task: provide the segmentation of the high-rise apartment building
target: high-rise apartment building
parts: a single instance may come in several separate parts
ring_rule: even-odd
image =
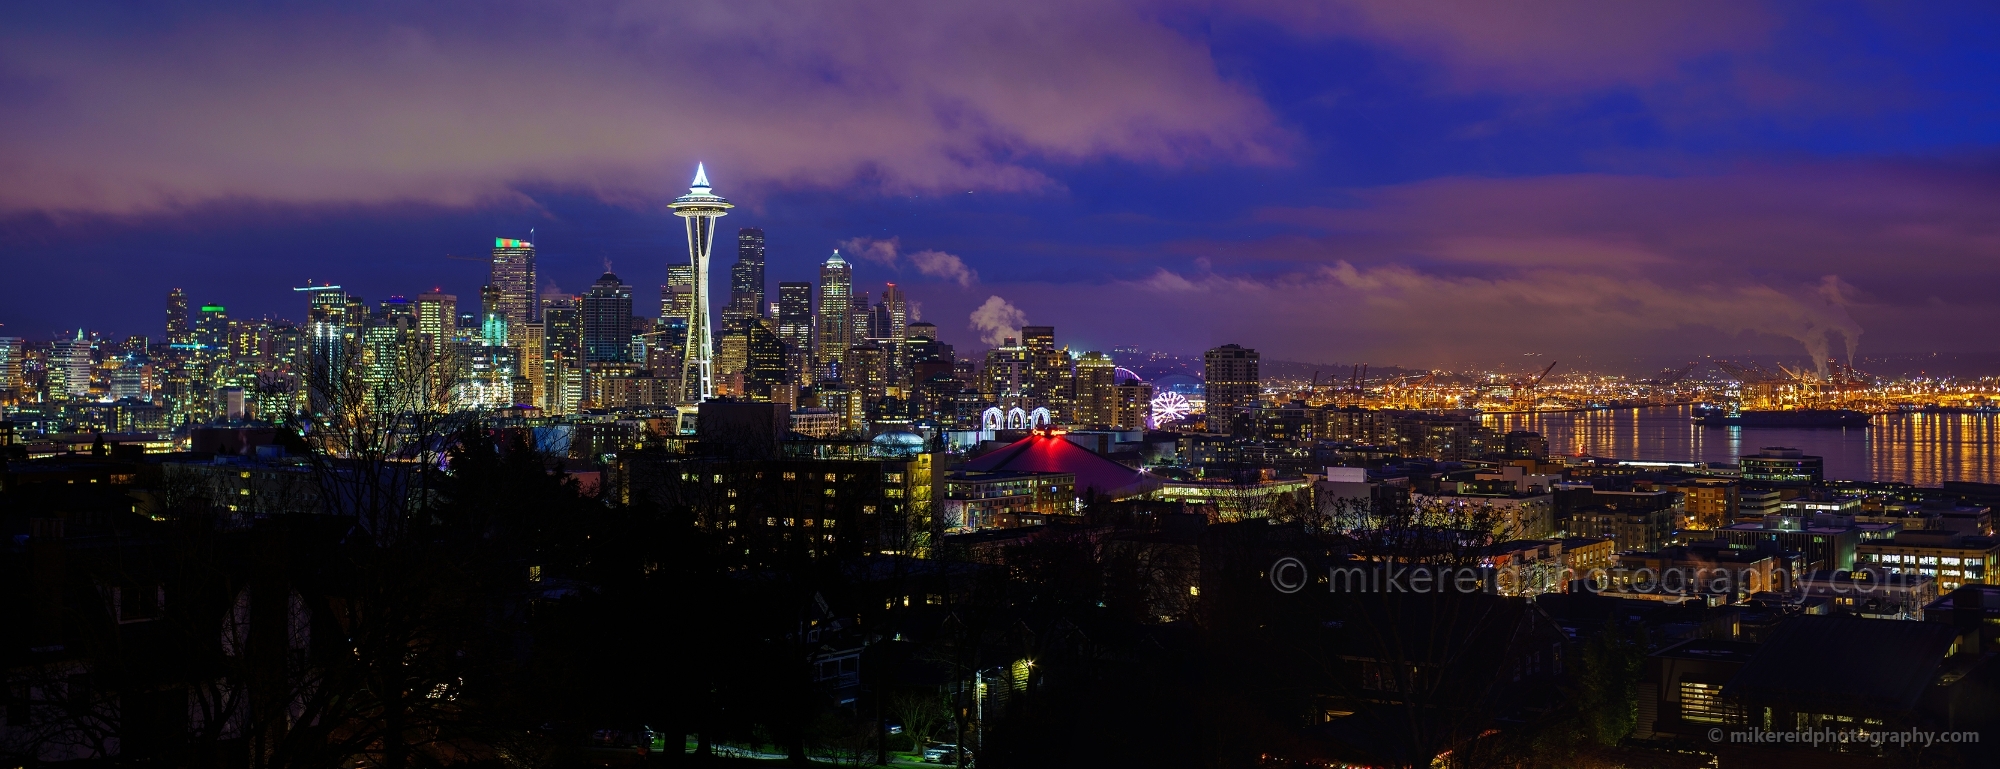
[[[628,362],[630,358],[633,296],[631,289],[614,274],[606,271],[580,299],[579,312],[582,328],[583,359],[586,363],[601,362]]]
[[[810,380],[806,375],[815,359],[813,339],[812,286],[806,282],[781,282],[778,287],[777,338],[785,345],[788,358],[787,367],[793,381],[803,383]]]
[[[724,314],[725,330],[741,328],[745,322],[761,317],[764,300],[765,250],[765,237],[762,228],[745,227],[739,229],[737,241],[737,260],[731,269],[731,291],[729,304]]]
[[[834,372],[854,341],[851,315],[853,303],[851,268],[836,249],[820,268],[820,287],[816,360],[817,376],[824,377]]]
[[[727,200],[714,194],[703,168],[700,164],[687,194],[677,198],[669,206],[685,220],[689,252],[689,263],[694,271],[693,305],[690,311],[683,364],[683,399],[694,402],[706,401],[713,395],[713,350],[711,309],[708,297],[709,278],[715,221],[734,207]]]
[[[193,343],[189,322],[189,307],[186,295],[181,288],[174,288],[168,293],[166,313],[166,341],[171,344],[184,345]]]
[[[492,256],[490,284],[495,293],[493,307],[486,310],[506,318],[511,325],[523,325],[538,319],[536,303],[537,280],[534,245],[528,242],[509,238],[496,238]]]
[[[1075,363],[1073,423],[1084,425],[1116,425],[1116,365],[1111,357],[1101,352],[1089,352],[1080,357]]]
[[[1151,384],[1132,379],[1117,384],[1114,388],[1114,409],[1111,423],[1113,427],[1128,429],[1142,429],[1151,427],[1151,403],[1155,391]]]
[[[1260,397],[1259,353],[1232,343],[1207,350],[1204,355],[1204,391],[1206,402],[1206,412],[1210,417],[1210,431],[1219,431],[1216,420],[1219,416],[1224,430],[1234,409],[1247,405]]]

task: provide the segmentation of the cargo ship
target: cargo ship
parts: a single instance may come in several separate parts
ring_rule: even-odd
[[[1694,419],[1696,423],[1711,427],[1810,428],[1860,428],[1869,426],[1870,415],[1864,412],[1846,409],[1746,410],[1733,413],[1721,408],[1697,408]]]

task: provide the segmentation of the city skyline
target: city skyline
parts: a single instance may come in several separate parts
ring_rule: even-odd
[[[909,290],[948,343],[976,343],[966,315],[993,297],[1098,349],[1127,344],[1188,354],[1234,340],[1279,359],[1451,368],[1496,364],[1532,353],[1639,369],[1705,354],[1807,356],[1810,349],[1886,354],[1996,351],[1979,329],[2000,320],[2000,302],[1976,288],[1997,276],[1986,212],[2000,204],[1991,164],[1994,54],[1980,43],[1997,24],[1988,9],[1689,5],[1643,11],[1556,4],[1514,20],[1475,6],[1437,13],[1362,3],[1321,7],[1276,3],[1245,9],[1106,4],[1080,12],[1033,4],[986,10],[872,6],[836,17],[771,18],[754,9],[663,24],[583,5],[571,16],[478,8],[355,8],[316,16],[270,8],[217,25],[212,9],[155,10],[140,45],[53,7],[25,15],[12,31],[7,93],[22,105],[0,129],[0,152],[19,182],[0,196],[0,243],[11,273],[0,333],[43,341],[83,324],[116,335],[152,330],[156,292],[172,285],[230,305],[240,318],[286,311],[284,288],[329,279],[370,298],[440,287],[469,301],[484,277],[472,262],[484,238],[535,235],[542,283],[580,293],[607,264],[634,287],[666,283],[661,256],[683,237],[665,206],[698,160],[728,177],[739,223],[767,230],[770,281],[803,280],[833,247]],[[822,33],[856,24],[893,31],[862,51]],[[104,301],[79,305],[21,286],[87,284]],[[750,27],[784,42],[785,57],[747,57]],[[609,28],[631,33],[619,57],[589,42]],[[209,72],[257,56],[258,72],[219,80]],[[939,46],[951,30],[984,29],[978,45]],[[150,110],[143,91],[204,108]],[[678,77],[689,61],[668,51],[695,51],[707,78]],[[506,109],[462,93],[519,93]],[[729,296],[726,276],[711,276],[718,306]],[[934,110],[943,97],[968,121]],[[562,110],[593,119],[551,123]],[[799,120],[771,120],[776,103]]]

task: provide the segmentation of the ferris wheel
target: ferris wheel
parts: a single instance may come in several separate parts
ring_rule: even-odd
[[[1192,407],[1189,401],[1179,393],[1168,391],[1157,395],[1151,399],[1150,404],[1153,420],[1157,426],[1184,419],[1192,412]]]

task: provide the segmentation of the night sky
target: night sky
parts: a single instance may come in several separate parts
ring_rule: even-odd
[[[770,246],[769,282],[810,279],[833,247],[854,255],[858,290],[899,282],[949,342],[983,347],[974,314],[990,325],[1055,324],[1059,341],[1091,350],[1129,344],[1183,353],[1234,341],[1284,360],[1459,367],[1551,356],[1617,371],[1703,354],[2000,352],[2000,11],[1990,3],[1418,2],[521,3],[479,2],[13,4],[0,37],[0,334],[46,340],[65,329],[159,336],[169,287],[242,316],[303,316],[293,285],[331,280],[371,300],[441,287],[474,304],[493,236],[536,238],[544,284],[579,292],[608,267],[634,285],[648,315],[669,262],[686,260],[681,223],[664,209],[703,161],[718,192],[740,206],[721,227],[763,226]],[[717,243],[722,281],[734,246]]]

